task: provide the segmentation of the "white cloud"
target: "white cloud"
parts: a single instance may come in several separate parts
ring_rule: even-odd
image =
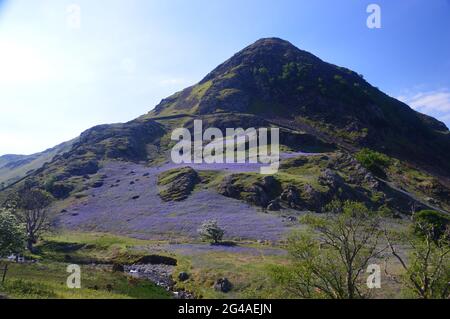
[[[449,124],[450,118],[450,91],[447,89],[441,89],[443,90],[426,91],[416,92],[408,90],[407,92],[396,98],[407,104],[414,109],[420,112],[437,118]]]

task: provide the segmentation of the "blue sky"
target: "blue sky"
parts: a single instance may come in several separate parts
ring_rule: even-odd
[[[350,68],[364,75],[367,80],[387,93],[404,101],[416,109],[439,118],[450,125],[450,0],[388,0],[384,1],[342,0],[154,0],[71,0],[0,0],[0,154],[11,153],[27,154],[40,151],[77,136],[84,130],[96,124],[128,121],[151,110],[160,100],[174,92],[197,82],[216,66],[247,45],[262,37],[281,37],[329,62]],[[382,29],[367,29],[367,5],[375,3],[381,7]],[[80,9],[79,21],[76,15],[76,8]]]

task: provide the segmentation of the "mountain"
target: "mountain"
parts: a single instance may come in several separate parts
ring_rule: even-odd
[[[370,147],[449,177],[450,173],[450,162],[447,157],[450,152],[450,137],[448,129],[444,124],[431,117],[418,113],[405,104],[388,96],[364,80],[363,76],[348,69],[327,63],[281,39],[271,38],[260,40],[241,51],[215,69],[199,83],[164,100],[145,117],[150,118],[178,114],[201,115],[223,112],[252,114],[268,119],[279,124],[310,132],[351,150],[363,147]]]
[[[1,189],[20,180],[37,169],[41,167],[46,163],[51,161],[56,155],[64,153],[70,149],[74,141],[69,141],[56,146],[39,153],[28,155],[17,155],[11,154],[0,156],[0,189]]]
[[[130,122],[96,126],[82,133],[79,138],[54,151],[38,156],[40,160],[23,180],[0,192],[0,202],[25,183],[44,189],[57,199],[52,209],[58,226],[69,229],[112,232],[143,238],[172,238],[173,234],[194,238],[201,221],[216,218],[235,238],[267,239],[280,238],[293,224],[286,222],[286,216],[292,219],[301,211],[322,212],[324,207],[333,200],[350,200],[362,202],[374,210],[388,211],[396,217],[411,213],[411,206],[450,212],[450,132],[444,124],[429,116],[421,114],[369,84],[362,76],[350,70],[327,63],[281,39],[271,38],[260,40],[244,49],[216,68],[197,84],[162,100],[152,111]],[[203,126],[221,128],[280,127],[281,159],[280,173],[270,176],[259,175],[259,165],[239,165],[225,164],[180,166],[170,162],[171,134],[175,128],[184,127],[192,130],[195,119],[203,119]],[[14,172],[13,166],[27,158],[10,156],[0,160],[3,166]],[[283,211],[283,214],[262,215],[261,211]],[[25,175],[25,165],[18,165],[21,170],[21,176]]]

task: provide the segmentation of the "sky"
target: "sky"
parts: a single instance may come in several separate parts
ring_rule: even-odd
[[[328,62],[347,67],[365,76],[368,81],[388,94],[401,100],[417,110],[436,117],[450,126],[450,0],[351,0],[94,0],[0,0],[0,154],[29,154],[41,151],[77,136],[83,131],[97,124],[129,121],[149,111],[164,98],[199,81],[215,67],[246,46],[263,37],[280,37]],[[367,7],[371,4],[377,4],[381,10],[381,28],[367,28],[368,15]]]

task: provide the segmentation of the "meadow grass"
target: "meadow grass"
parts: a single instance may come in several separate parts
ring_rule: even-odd
[[[23,299],[128,299],[132,298],[143,299],[166,299],[172,296],[162,288],[146,280],[141,280],[129,277],[122,273],[118,273],[90,265],[81,265],[81,289],[69,289],[66,284],[67,278],[70,274],[66,272],[68,263],[46,261],[35,264],[20,264],[10,263],[6,281],[4,285],[0,287],[0,291],[7,294],[8,298]]]

